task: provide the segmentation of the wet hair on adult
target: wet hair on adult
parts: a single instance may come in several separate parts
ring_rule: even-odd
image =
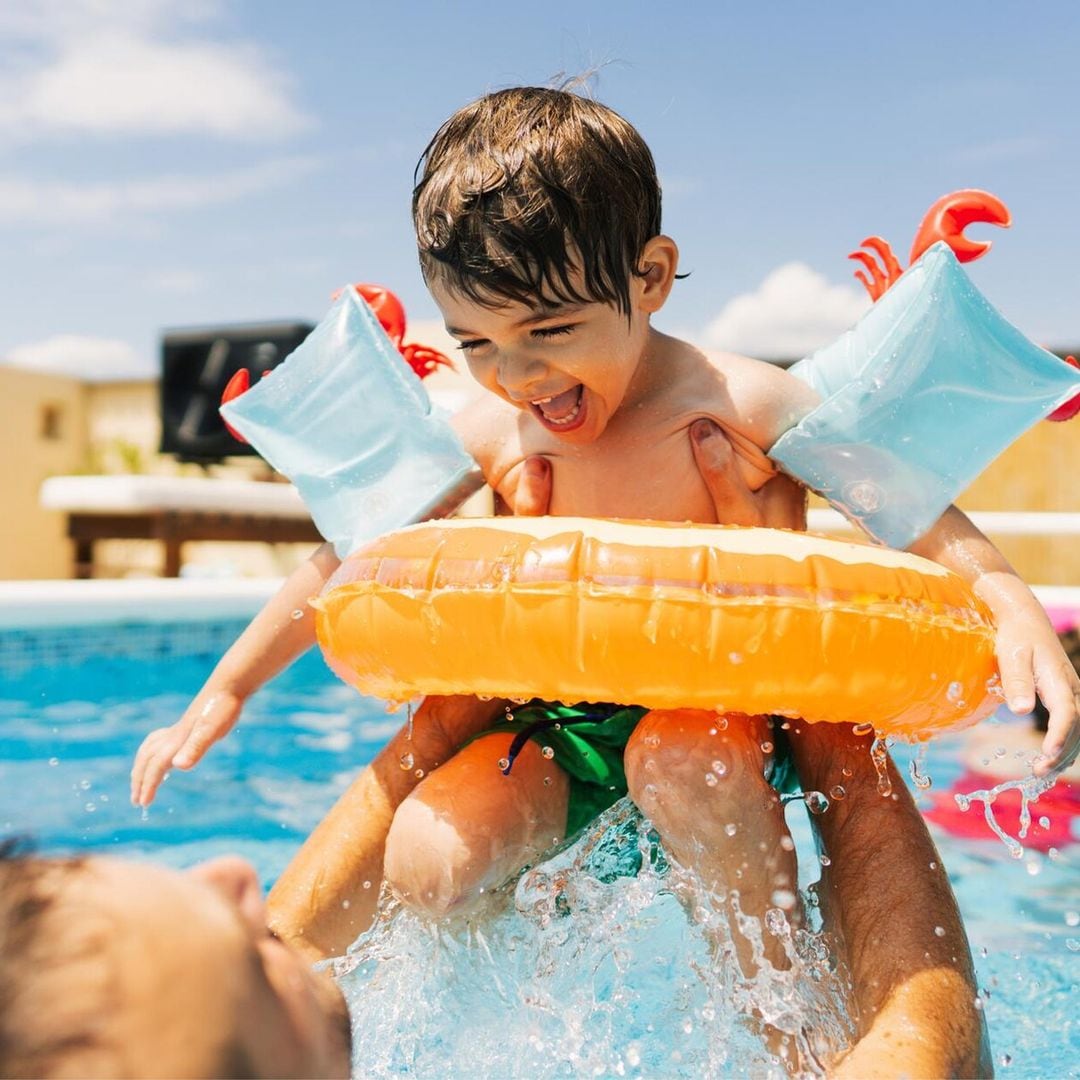
[[[39,970],[43,956],[50,955],[48,918],[55,894],[55,870],[59,864],[34,857],[32,844],[23,838],[0,841],[0,1014],[0,1077],[13,1078],[50,1076],[71,1055],[82,1054],[96,1046],[96,1035],[90,1027],[75,1027],[65,1031],[54,1027],[47,1028],[47,1036],[25,1023],[25,1010],[16,1007],[20,996]],[[63,869],[79,867],[80,859],[64,860]],[[63,957],[56,957],[57,963],[62,965]]]
[[[434,280],[474,301],[493,308],[509,301],[532,306],[597,301],[613,304],[621,313],[630,314],[630,278],[642,275],[637,262],[646,242],[661,232],[661,192],[652,155],[639,133],[621,115],[591,99],[565,89],[521,87],[494,92],[459,110],[442,125],[424,152],[416,169],[413,213],[422,270],[429,284]]]

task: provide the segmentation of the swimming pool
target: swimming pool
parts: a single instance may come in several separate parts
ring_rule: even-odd
[[[126,612],[123,623],[0,628],[0,834],[32,832],[45,852],[96,851],[157,859],[178,867],[227,850],[244,854],[269,883],[355,773],[402,721],[338,683],[312,653],[253,699],[241,726],[191,774],[173,774],[148,814],[131,808],[126,792],[131,756],[148,730],[173,721],[247,618],[245,613],[141,623]],[[352,959],[342,982],[356,1004],[357,1069],[365,1075],[695,1075],[720,1069],[735,1075],[761,1066],[721,1003],[722,979],[709,969],[709,952],[654,867],[633,878],[602,873],[612,848],[649,845],[627,808],[617,808],[605,837],[590,836],[525,878],[484,931],[435,931],[400,917],[384,920]],[[968,926],[999,1074],[1029,1077],[1080,1076],[1076,967],[1080,945],[1080,882],[1075,847],[1062,847],[1055,859],[1033,851],[1014,861],[998,841],[974,842],[937,837]],[[926,768],[939,791],[959,776],[958,740],[943,739],[930,750]],[[816,876],[807,816],[797,804],[788,812],[807,886]],[[827,971],[815,1003],[821,1023],[843,1023],[832,1011]]]

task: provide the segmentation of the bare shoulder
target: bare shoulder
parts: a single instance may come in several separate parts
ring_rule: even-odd
[[[519,411],[492,394],[484,394],[452,417],[452,424],[467,450],[480,466],[486,480],[496,487],[509,467],[522,457],[518,422]]]
[[[818,403],[818,398],[807,385],[776,364],[751,358],[740,354],[715,350],[700,350],[687,346],[699,358],[697,362],[707,369],[709,376],[703,381],[709,389],[703,396],[708,410],[727,427],[742,434],[766,450]]]

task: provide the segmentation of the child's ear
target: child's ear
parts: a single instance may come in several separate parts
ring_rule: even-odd
[[[667,298],[674,282],[678,264],[678,247],[672,239],[660,234],[645,243],[638,261],[639,276],[635,278],[638,289],[638,307],[650,315],[661,309]]]

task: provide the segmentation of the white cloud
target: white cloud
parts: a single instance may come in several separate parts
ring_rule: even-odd
[[[106,381],[156,378],[158,374],[156,360],[140,356],[130,344],[121,340],[69,334],[61,334],[40,341],[20,345],[7,350],[3,357],[4,363],[35,371],[66,375],[88,381]]]
[[[247,42],[225,42],[198,35],[191,27],[214,19],[216,4],[186,5],[163,2],[112,3],[54,1],[37,13],[0,16],[0,34],[9,42],[0,55],[0,132],[15,138],[39,138],[47,134],[127,136],[198,134],[247,140],[289,136],[311,122],[292,99],[292,81],[263,50]]]
[[[851,326],[869,306],[868,298],[856,287],[830,284],[826,278],[801,262],[790,262],[772,271],[755,291],[739,295],[729,302],[706,328],[704,341],[711,346],[765,358],[797,358],[829,342]]]
[[[216,175],[200,176],[170,175],[141,180],[83,184],[53,181],[38,181],[15,177],[0,177],[0,223],[66,225],[104,222],[124,214],[180,210],[230,202],[287,184],[317,169],[321,161],[312,157],[292,157],[264,162],[257,165]]]

